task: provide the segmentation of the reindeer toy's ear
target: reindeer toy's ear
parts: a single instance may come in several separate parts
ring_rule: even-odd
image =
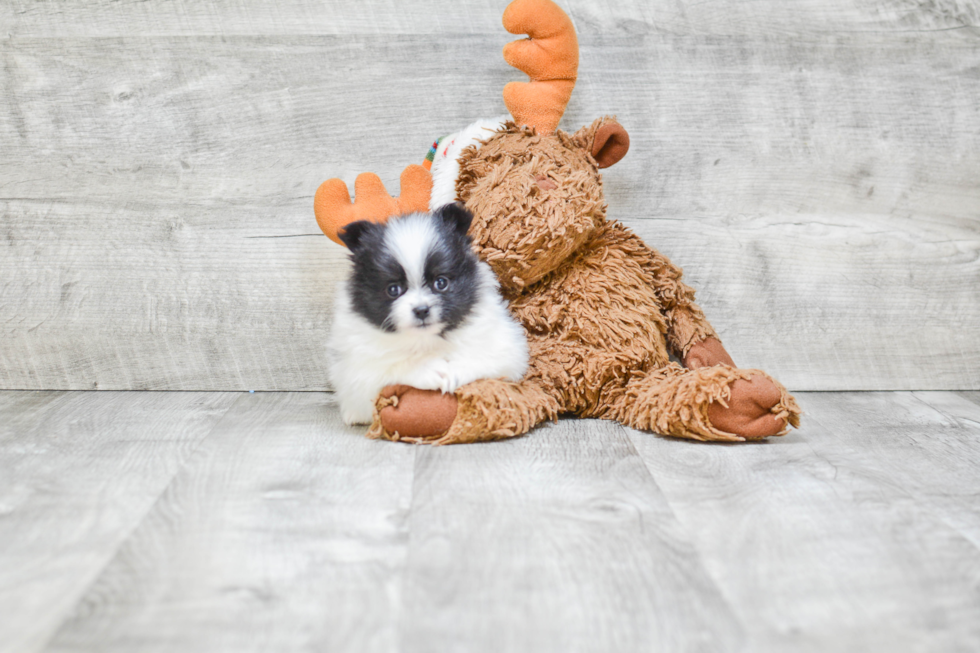
[[[627,131],[612,117],[607,116],[596,120],[591,125],[581,128],[572,137],[573,142],[590,152],[599,169],[610,167],[622,159],[629,149],[630,141]]]
[[[347,185],[341,180],[336,178],[323,182],[316,192],[314,200],[314,210],[317,222],[323,233],[336,243],[345,245],[338,234],[345,225],[358,221],[384,222],[393,215],[427,211],[432,188],[432,179],[429,171],[419,165],[412,164],[406,167],[400,176],[401,194],[396,200],[387,193],[379,177],[372,173],[362,173],[355,179],[355,200],[352,204]]]

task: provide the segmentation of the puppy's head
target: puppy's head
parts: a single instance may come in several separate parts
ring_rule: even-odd
[[[416,213],[394,218],[383,224],[361,221],[349,224],[338,235],[351,252],[353,267],[349,288],[354,310],[374,325],[387,332],[416,332],[442,334],[459,326],[470,312],[478,297],[478,260],[472,250],[467,232],[473,216],[460,205],[450,204],[433,213]]]

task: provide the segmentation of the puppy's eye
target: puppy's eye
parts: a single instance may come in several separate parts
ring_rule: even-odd
[[[443,276],[439,276],[434,280],[433,285],[434,290],[438,292],[443,292],[448,289],[450,284],[449,279]]]
[[[403,292],[402,287],[398,284],[394,283],[387,286],[386,290],[386,294],[391,298],[396,298],[400,296]]]

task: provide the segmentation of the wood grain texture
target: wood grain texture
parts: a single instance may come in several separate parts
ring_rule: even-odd
[[[51,651],[240,651],[263,650],[394,651],[401,598],[400,579],[407,546],[407,523],[415,448],[364,439],[362,431],[344,427],[330,397],[319,393],[246,394],[209,437],[118,552],[44,650]]]
[[[40,649],[102,570],[200,442],[234,401],[235,395],[211,393],[107,393],[16,392],[0,394],[0,614],[0,652],[23,653]]]
[[[4,3],[0,7],[0,279],[0,388],[319,390],[327,387],[323,347],[334,283],[345,271],[344,252],[318,235],[311,208],[313,191],[327,178],[376,171],[394,194],[402,166],[420,160],[432,140],[476,118],[503,112],[500,88],[520,75],[502,63],[499,48],[511,38],[499,25],[498,4],[350,2],[92,2]],[[706,312],[739,363],[766,368],[793,389],[972,389],[980,387],[980,191],[980,40],[975,3],[958,0],[810,0],[792,3],[581,2],[563,3],[578,27],[582,48],[580,80],[562,126],[571,130],[609,112],[631,132],[631,154],[604,174],[610,217],[621,219],[684,268]]]
[[[0,386],[35,387],[66,385],[91,389],[201,389],[227,387],[243,390],[314,390],[326,387],[325,341],[335,283],[346,264],[343,251],[322,237],[267,238],[283,228],[267,224],[270,212],[254,208],[204,210],[195,214],[182,207],[108,210],[94,207],[86,216],[57,204],[42,214],[33,208],[20,215],[8,213],[14,235],[6,250],[15,256],[0,260],[0,273],[19,280],[3,286],[5,344],[0,345]]]
[[[447,0],[417,0],[409,4],[383,0],[353,3],[282,0],[272,3],[255,0],[219,0],[202,5],[189,0],[144,3],[95,0],[50,3],[46,6],[26,0],[11,0],[0,6],[0,22],[7,34],[18,36],[126,36],[137,33],[182,35],[383,34],[497,33],[505,0],[458,3]],[[980,25],[980,10],[971,0],[932,0],[926,3],[915,0],[798,0],[792,3],[769,0],[718,3],[675,0],[563,0],[558,3],[568,12],[580,32],[600,31],[633,35],[652,31],[716,35],[804,36],[814,34],[862,31],[903,32],[966,29]]]
[[[210,394],[206,393],[0,392],[0,652],[52,651],[433,651],[817,651],[962,652],[980,647],[980,401],[979,393],[800,393],[805,427],[779,440],[731,446],[674,440],[596,420],[563,420],[507,442],[432,448],[369,440],[342,424],[331,396],[321,393]]]
[[[980,452],[977,425],[952,420],[909,393],[805,393],[799,398],[806,415],[803,429],[781,439],[750,446],[695,446],[630,430],[630,436],[681,523],[687,528],[710,573],[747,627],[748,650],[822,651],[826,650],[967,651],[980,646],[980,602],[975,591],[980,578],[980,551],[971,531],[977,525],[980,512],[967,498],[975,491]],[[948,393],[929,394],[927,401],[952,402],[962,411],[967,403]]]
[[[914,0],[801,0],[789,3],[772,0],[755,0],[751,2],[703,2],[679,0],[648,1],[578,0],[561,4],[568,7],[579,31],[600,31],[628,35],[644,34],[656,31],[677,34],[790,38],[806,39],[818,35],[858,33],[926,33],[934,31],[961,30],[968,32],[980,26],[980,8],[970,0],[932,0],[925,2]]]
[[[610,423],[569,419],[537,430],[529,437],[487,445],[420,449],[417,460],[401,633],[406,651],[739,651],[743,633],[657,487],[623,434]]]
[[[966,537],[980,550],[980,434],[980,406],[954,393],[916,392],[912,396],[926,408],[909,401],[903,412],[889,411],[891,396],[873,395],[858,397],[847,395],[841,398],[816,396],[828,418],[817,417],[830,425],[843,442],[851,442],[849,434],[871,419],[888,429],[894,422],[909,422],[915,420],[915,430],[895,429],[896,437],[883,437],[869,441],[876,464],[887,469],[895,479],[900,479],[904,489],[930,507],[935,515]]]

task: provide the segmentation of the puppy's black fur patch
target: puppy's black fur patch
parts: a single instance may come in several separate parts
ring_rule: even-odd
[[[391,322],[387,320],[394,300],[386,294],[386,288],[392,283],[399,283],[404,288],[407,284],[407,276],[399,262],[393,257],[384,244],[385,225],[366,221],[358,221],[347,225],[338,234],[340,238],[349,249],[353,265],[353,270],[348,282],[348,287],[353,309],[370,322],[379,328],[392,333],[396,329]]]
[[[479,282],[477,271],[478,259],[472,250],[472,240],[466,233],[473,219],[473,215],[459,204],[449,204],[439,209],[433,216],[439,224],[440,242],[429,252],[425,262],[424,282],[435,292],[435,280],[441,276],[449,279],[449,289],[439,294],[441,319],[445,326],[443,332],[449,331],[459,326],[468,315],[478,298]]]

